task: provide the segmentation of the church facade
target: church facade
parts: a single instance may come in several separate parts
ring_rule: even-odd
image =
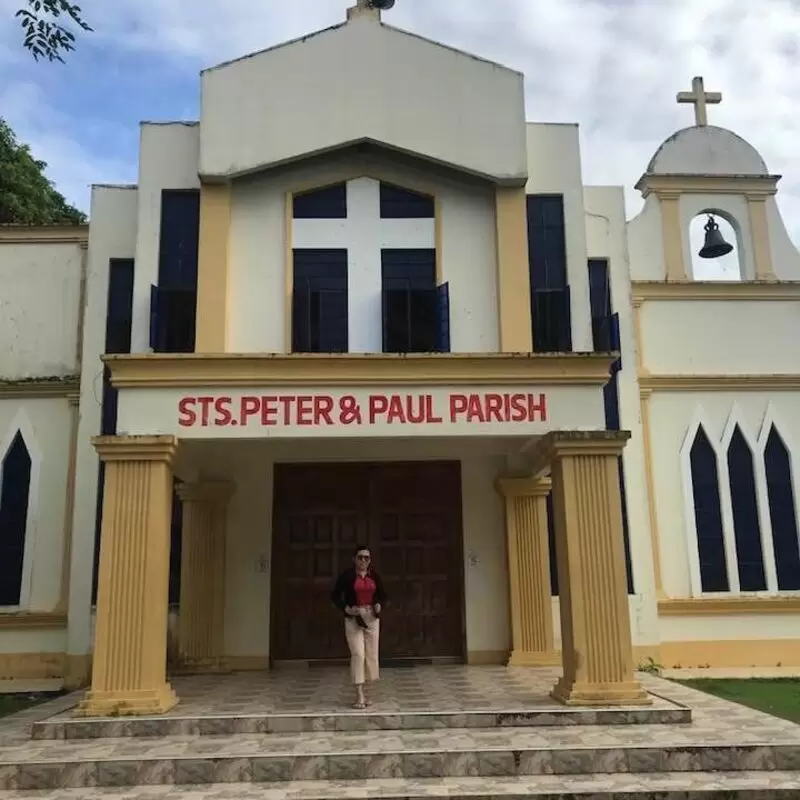
[[[698,81],[678,99],[695,104],[695,124],[668,137],[642,172],[643,211],[627,220],[623,188],[584,186],[577,126],[526,122],[522,74],[394,28],[359,3],[341,26],[204,71],[200,121],[142,124],[139,179],[135,186],[94,186],[88,229],[0,228],[0,292],[3,299],[0,410],[1,678],[61,678],[70,686],[87,685],[86,714],[159,712],[175,704],[167,672],[249,670],[346,657],[340,619],[329,607],[330,584],[360,544],[370,547],[390,593],[381,652],[386,661],[565,666],[555,697],[574,704],[645,702],[634,667],[800,667],[800,538],[798,534],[800,357],[787,344],[799,333],[800,256],[788,237],[775,200],[778,182],[754,148],[732,132],[708,124],[706,104],[720,101]],[[710,215],[725,226],[739,273],[726,280],[703,279],[691,232]],[[376,55],[419,72],[408,92],[408,71],[362,69]]]

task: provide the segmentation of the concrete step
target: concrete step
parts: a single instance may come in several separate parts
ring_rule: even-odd
[[[702,727],[626,726],[557,728],[452,729],[437,731],[395,731],[253,735],[218,737],[165,737],[154,739],[113,739],[90,741],[30,741],[0,748],[0,790],[19,790],[176,784],[247,783],[273,784],[290,781],[457,778],[504,778],[529,776],[678,772],[800,771],[800,741],[789,737],[754,742],[740,731],[712,736]]]
[[[182,788],[168,785],[128,788],[85,788],[27,792],[0,791],[0,800],[165,800],[332,800],[427,800],[432,797],[453,800],[520,800],[527,798],[547,800],[797,800],[800,772],[719,773],[696,772],[692,773],[657,773],[633,775],[592,774],[577,776],[545,776],[497,779],[473,778],[418,779],[412,780],[396,779],[357,781],[301,781],[265,786],[248,783],[209,784]]]
[[[181,715],[179,711],[166,716],[86,719],[73,717],[68,713],[33,723],[32,738],[36,740],[67,739],[133,738],[163,736],[212,736],[246,734],[321,732],[363,732],[385,730],[479,729],[521,727],[568,727],[602,725],[679,725],[692,723],[692,709],[675,704],[665,703],[661,706],[599,709],[557,708],[493,711],[375,712],[239,714],[193,714]]]

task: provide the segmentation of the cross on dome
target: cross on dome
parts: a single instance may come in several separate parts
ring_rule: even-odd
[[[720,104],[722,101],[722,94],[717,92],[706,92],[704,86],[704,78],[699,76],[692,79],[692,92],[680,92],[677,96],[677,102],[680,104],[693,104],[695,108],[695,126],[708,126],[707,107],[708,104]]]

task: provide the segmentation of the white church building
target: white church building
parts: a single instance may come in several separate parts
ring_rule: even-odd
[[[330,605],[329,588],[358,545],[369,545],[390,593],[381,646],[386,662],[565,665],[556,696],[568,703],[644,702],[633,668],[652,663],[668,668],[800,666],[800,349],[800,260],[775,203],[779,183],[755,148],[735,133],[709,124],[706,104],[720,101],[698,81],[679,100],[694,103],[694,125],[670,134],[641,171],[642,211],[629,219],[622,186],[585,186],[577,126],[526,121],[523,74],[400,30],[359,2],[339,26],[203,71],[200,120],[142,124],[137,185],[93,187],[89,226],[0,229],[0,679],[62,679],[67,686],[87,686],[86,714],[164,712],[176,702],[167,677],[177,671],[259,670],[346,657],[340,618]],[[731,277],[709,281],[697,253],[710,214],[707,256],[733,248]],[[405,69],[363,69],[379,55],[384,64],[404,63]]]

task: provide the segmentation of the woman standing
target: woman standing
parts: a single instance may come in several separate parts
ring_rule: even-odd
[[[356,689],[356,702],[353,708],[364,709],[371,704],[365,696],[365,683],[378,681],[379,675],[379,638],[381,610],[387,599],[381,578],[373,568],[369,547],[360,546],[355,550],[353,566],[344,571],[337,579],[331,597],[334,604],[345,616],[345,634],[351,656],[351,677]]]

